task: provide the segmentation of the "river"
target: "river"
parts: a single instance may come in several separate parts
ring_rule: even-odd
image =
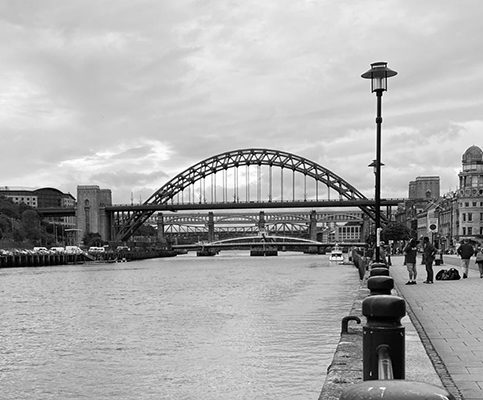
[[[339,339],[341,320],[350,310],[359,282],[357,270],[353,265],[330,265],[327,256],[284,254],[274,257],[249,257],[247,253],[225,253],[212,257],[179,256],[175,258],[153,259],[127,263],[7,269],[0,269],[0,378],[2,399],[117,399],[180,399],[233,400],[238,399],[317,400]]]

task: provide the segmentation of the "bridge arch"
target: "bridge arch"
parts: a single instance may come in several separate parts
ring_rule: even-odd
[[[224,171],[226,180],[226,171],[230,169],[237,169],[242,166],[268,166],[270,170],[270,184],[272,179],[272,166],[282,169],[282,181],[284,169],[303,175],[305,180],[308,177],[314,180],[317,184],[321,183],[327,187],[329,195],[331,189],[338,193],[340,199],[353,200],[368,200],[361,192],[342,178],[319,164],[297,155],[283,151],[260,148],[256,149],[242,149],[225,152],[205,159],[184,170],[169,181],[147,199],[143,204],[150,205],[156,205],[173,203],[177,195],[182,194],[184,190],[200,182],[200,186],[209,176],[216,178],[216,174]],[[117,239],[125,241],[155,212],[150,210],[134,211],[123,223],[117,234]],[[361,210],[374,220],[374,206],[358,206]],[[270,192],[269,201],[272,201]]]

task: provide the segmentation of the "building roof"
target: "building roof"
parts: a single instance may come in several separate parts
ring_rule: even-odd
[[[479,146],[473,145],[466,150],[462,157],[462,162],[465,163],[483,162],[483,152]]]

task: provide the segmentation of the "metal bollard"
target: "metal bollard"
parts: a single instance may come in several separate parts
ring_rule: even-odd
[[[427,400],[455,400],[454,396],[442,388],[425,383],[419,382],[400,380],[373,380],[355,384],[344,391],[340,397],[339,400]]]
[[[370,269],[382,267],[388,269],[388,267],[385,263],[379,262],[374,262],[370,264]]]
[[[395,379],[405,379],[405,329],[401,323],[401,318],[405,316],[406,312],[406,307],[404,299],[396,296],[388,295],[375,295],[366,297],[362,303],[362,313],[367,319],[367,323],[363,328],[363,380],[375,380],[380,379],[378,375],[378,347],[386,344],[389,348],[389,354],[393,365],[393,374]]]
[[[370,291],[370,295],[382,295],[380,294],[390,295],[392,290],[394,287],[394,281],[392,277],[381,275],[376,275],[368,278],[367,281],[367,286]]]
[[[372,277],[373,276],[379,276],[377,275],[385,276],[389,276],[389,270],[386,268],[378,267],[376,268],[372,268],[369,275]]]

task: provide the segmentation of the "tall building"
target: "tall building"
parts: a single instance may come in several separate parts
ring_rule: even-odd
[[[409,200],[437,200],[440,196],[440,176],[421,176],[417,177],[415,181],[409,181],[409,194],[408,196]]]
[[[462,157],[462,171],[458,174],[459,180],[459,190],[457,191],[458,203],[458,210],[457,233],[459,239],[468,238],[468,239],[483,238],[483,152],[480,147],[473,145],[466,150]]]

